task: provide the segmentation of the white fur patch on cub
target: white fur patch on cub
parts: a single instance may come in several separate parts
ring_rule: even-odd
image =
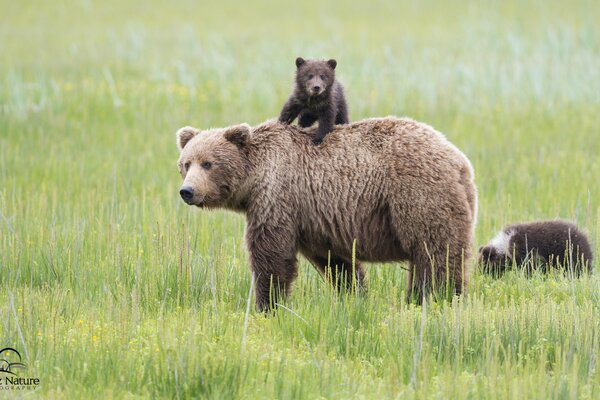
[[[490,241],[489,245],[494,247],[498,253],[502,254],[509,257],[512,253],[509,249],[510,245],[510,239],[514,236],[515,232],[512,230],[506,231],[502,230]]]

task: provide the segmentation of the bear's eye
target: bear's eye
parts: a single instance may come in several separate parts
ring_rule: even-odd
[[[324,75],[320,75],[320,77],[323,81],[325,78],[325,76]]]
[[[190,162],[186,162],[184,165],[185,171],[189,170],[189,169],[191,165],[191,163]]]
[[[208,161],[206,161],[201,164],[202,168],[206,170],[210,170],[212,167],[212,163]]]
[[[314,77],[313,73],[312,75],[311,73],[309,76],[309,79],[313,79]]]

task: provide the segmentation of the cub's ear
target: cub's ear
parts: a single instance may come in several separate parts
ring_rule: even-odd
[[[195,128],[188,126],[187,126],[178,130],[176,134],[177,140],[177,144],[180,151],[184,150],[183,149],[190,140],[199,133],[199,130]]]
[[[478,253],[482,253],[482,252],[484,248],[484,246],[480,246],[478,250]]]
[[[302,57],[297,57],[295,61],[295,63],[298,69],[299,68],[306,62]]]
[[[337,65],[337,61],[335,59],[331,59],[327,61],[327,63],[332,70],[336,70],[335,69]]]
[[[238,147],[241,148],[245,146],[249,138],[250,134],[251,127],[247,124],[242,124],[227,128],[224,134],[225,139],[234,144]]]

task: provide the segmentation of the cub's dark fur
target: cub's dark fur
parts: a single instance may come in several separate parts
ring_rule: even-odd
[[[285,104],[280,114],[279,121],[285,124],[291,124],[298,115],[300,127],[310,127],[315,121],[319,122],[318,130],[313,140],[315,144],[321,143],[326,135],[333,129],[334,124],[349,124],[348,110],[342,85],[335,78],[336,60],[332,59],[327,61],[313,60],[308,60],[298,57],[296,61],[297,70],[294,91]]]
[[[479,261],[483,266],[484,272],[495,275],[503,274],[514,263],[520,265],[529,260],[542,259],[542,269],[545,273],[548,265],[559,266],[572,271],[578,277],[584,269],[591,273],[592,268],[593,254],[587,236],[572,222],[560,220],[552,220],[510,225],[504,228],[488,245],[479,248]],[[528,263],[529,268],[536,263]]]

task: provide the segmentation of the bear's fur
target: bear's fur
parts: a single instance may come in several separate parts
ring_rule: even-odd
[[[467,158],[441,134],[429,126],[406,118],[387,117],[369,119],[346,125],[336,126],[323,146],[315,147],[311,144],[316,129],[305,130],[273,121],[251,128],[246,124],[225,128],[202,131],[189,127],[178,130],[177,139],[180,150],[179,167],[183,178],[182,195],[187,204],[211,208],[219,207],[245,213],[247,217],[246,238],[255,287],[257,308],[268,311],[281,295],[287,294],[297,273],[296,256],[299,251],[324,275],[341,287],[364,287],[365,276],[361,261],[384,262],[410,260],[408,298],[419,301],[433,288],[452,288],[459,294],[468,282],[466,264],[471,254],[472,238],[477,212],[477,196],[472,166]],[[351,261],[354,240],[357,261],[353,269]]]
[[[308,60],[298,57],[296,61],[296,78],[293,92],[285,104],[280,114],[279,121],[285,124],[291,124],[299,114],[298,124],[302,127],[310,127],[316,120],[320,124],[313,140],[315,144],[321,143],[325,137],[333,128],[334,124],[349,124],[348,109],[342,85],[335,78],[336,60],[332,59],[327,61],[315,60]]]
[[[531,272],[537,265],[536,261],[540,261],[541,271],[546,272],[548,266],[561,267],[571,271],[578,277],[584,269],[591,273],[592,268],[593,254],[587,236],[573,222],[561,220],[549,220],[515,224],[507,226],[486,245],[479,248],[479,256],[478,261],[482,266],[485,273],[497,276],[501,275],[514,264],[519,265],[526,263],[527,272]]]

